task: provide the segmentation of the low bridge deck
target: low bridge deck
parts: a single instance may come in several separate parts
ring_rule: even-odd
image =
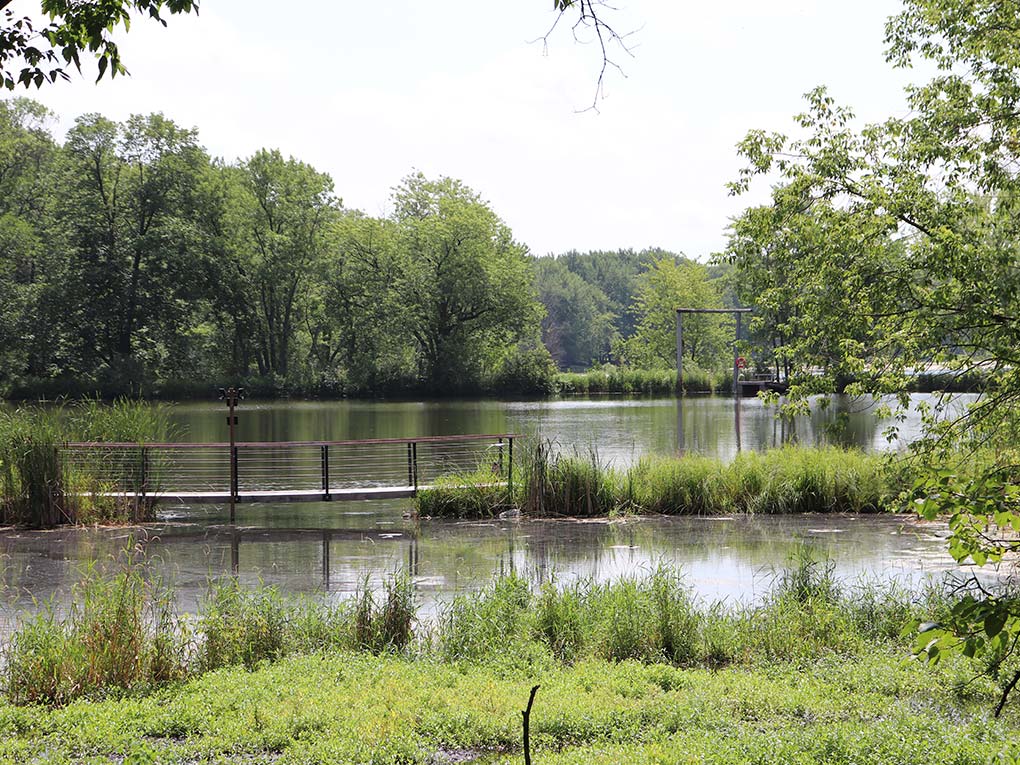
[[[457,476],[472,475],[471,483],[513,484],[513,444],[519,434],[488,434],[386,439],[323,441],[208,443],[139,443],[80,442],[64,444],[60,454],[66,465],[92,481],[87,492],[107,496],[120,496],[157,503],[200,504],[388,499],[411,497],[442,479],[456,483]]]

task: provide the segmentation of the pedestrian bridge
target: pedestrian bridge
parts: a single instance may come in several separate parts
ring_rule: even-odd
[[[480,473],[512,488],[514,441],[521,438],[516,434],[488,434],[331,441],[204,443],[135,443],[79,442],[64,444],[60,453],[65,466],[91,478],[98,493],[163,504],[236,503],[388,499],[412,497],[442,479],[455,482],[456,477],[471,474],[476,484]]]

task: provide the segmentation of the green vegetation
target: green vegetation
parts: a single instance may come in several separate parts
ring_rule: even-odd
[[[1017,173],[1020,87],[1020,28],[1015,5],[988,1],[910,0],[886,25],[887,58],[895,67],[933,73],[928,81],[907,86],[902,114],[864,127],[822,87],[812,91],[791,135],[751,131],[738,148],[746,164],[730,191],[743,194],[758,177],[771,186],[770,204],[751,207],[734,221],[725,260],[736,266],[738,290],[759,305],[751,330],[773,347],[769,361],[792,372],[791,393],[802,407],[807,393],[834,390],[840,379],[855,379],[852,393],[897,393],[904,406],[912,375],[931,366],[984,380],[986,395],[957,417],[941,398],[926,408],[926,439],[913,444],[917,476],[914,497],[925,516],[950,518],[950,552],[959,560],[982,565],[1020,553],[1020,456],[1015,448],[1020,427],[1020,368],[1017,357],[1020,304],[1020,177]],[[953,651],[986,658],[989,673],[1009,676],[1002,702],[1020,682],[1020,600],[983,594],[961,603],[948,623],[926,625],[916,647],[933,662]],[[959,464],[976,449],[987,455],[981,466]]]
[[[110,494],[118,489],[105,478],[117,467],[108,462],[116,457],[97,454],[88,459],[74,461],[60,460],[58,446],[67,441],[97,441],[134,442],[170,440],[172,431],[166,407],[137,401],[119,400],[110,405],[87,399],[72,406],[28,407],[0,410],[0,524],[49,528],[66,523],[86,524],[151,520],[154,509],[151,503]],[[135,465],[129,465],[115,472],[140,480]],[[147,479],[148,485],[155,485],[159,475],[153,469]]]
[[[134,116],[119,124],[94,113],[78,118],[61,145],[47,131],[51,115],[37,103],[18,99],[0,105],[0,356],[0,394],[32,398],[42,395],[195,395],[230,380],[262,394],[383,395],[415,391],[445,394],[511,389],[548,391],[553,368],[538,336],[542,310],[535,297],[531,264],[523,247],[480,195],[456,180],[411,174],[393,190],[393,214],[377,219],[343,207],[331,178],[299,160],[265,149],[234,163],[215,162],[201,146],[196,131],[182,128],[161,115]]]
[[[128,28],[133,14],[142,14],[164,25],[166,14],[198,13],[198,2],[194,0],[111,0],[99,6],[78,3],[67,0],[43,0],[40,6],[50,21],[42,26],[30,16],[16,15],[12,9],[1,6],[0,27],[0,86],[12,91],[17,84],[27,88],[69,79],[67,71],[72,64],[80,74],[82,58],[94,57],[98,65],[98,80],[108,73],[111,78],[127,72],[122,62],[118,46],[113,36],[118,27]],[[16,73],[12,67],[19,65],[20,69]]]
[[[588,395],[609,394],[638,395],[674,395],[676,391],[676,369],[639,369],[609,365],[584,372],[568,372],[558,373],[555,378],[556,391],[561,395]],[[724,393],[732,391],[732,371],[709,373],[697,368],[684,368],[684,389],[689,392],[704,393]]]
[[[603,465],[595,452],[567,454],[555,453],[548,444],[538,444],[527,450],[519,461],[511,497],[505,487],[491,485],[491,473],[450,477],[447,483],[420,491],[415,500],[419,514],[434,517],[488,517],[513,507],[534,517],[565,516],[590,517],[622,513],[651,513],[671,515],[722,515],[734,513],[876,512],[901,508],[900,493],[910,488],[912,480],[905,466],[883,456],[832,447],[820,448],[787,447],[760,453],[741,453],[730,463],[694,455],[679,457],[646,457],[625,471]]]
[[[365,608],[367,588],[339,605],[286,601],[272,590],[244,590],[233,584],[217,587],[191,626],[162,632],[153,620],[134,618],[147,601],[165,602],[143,568],[129,559],[104,575],[88,574],[77,595],[92,604],[61,619],[47,613],[21,626],[9,643],[0,713],[0,759],[17,762],[126,757],[138,762],[245,759],[249,761],[425,763],[442,751],[489,755],[492,762],[518,761],[520,748],[520,711],[532,683],[541,685],[532,720],[532,743],[540,762],[669,762],[986,763],[1009,749],[1020,721],[1014,713],[994,722],[987,711],[1000,691],[988,680],[973,681],[974,663],[960,656],[934,668],[904,660],[899,628],[912,618],[940,616],[952,606],[940,588],[913,596],[884,584],[840,585],[827,564],[804,557],[777,576],[772,592],[758,606],[697,605],[677,572],[665,569],[607,583],[532,586],[515,574],[498,578],[480,593],[458,597],[429,622],[414,613],[412,590],[398,577],[388,582],[384,606]],[[53,696],[50,667],[92,683],[64,682]],[[87,628],[109,640],[69,640]],[[170,647],[156,651],[157,635]]]

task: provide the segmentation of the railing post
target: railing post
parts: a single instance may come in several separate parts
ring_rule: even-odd
[[[414,495],[416,495],[418,490],[419,473],[418,469],[417,450],[417,442],[411,442],[412,462],[412,475],[413,481],[412,483]]]
[[[329,446],[324,443],[321,447],[321,460],[322,488],[325,501],[331,501],[330,490],[329,463]]]
[[[502,477],[504,470],[504,461],[503,438],[498,438],[498,473],[499,477]]]
[[[507,481],[508,493],[512,500],[513,488],[513,436],[508,437],[508,462]]]
[[[236,503],[239,499],[238,452],[238,446],[231,446],[231,476],[230,499],[230,524],[234,525],[236,516]]]

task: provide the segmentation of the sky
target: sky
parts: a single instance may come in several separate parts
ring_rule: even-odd
[[[623,72],[607,71],[604,92],[595,98],[601,56],[594,45],[576,42],[564,24],[544,44],[536,41],[556,19],[549,0],[334,1],[202,0],[199,17],[171,17],[166,28],[141,18],[119,37],[122,57],[132,76],[95,83],[89,75],[27,93],[60,115],[53,131],[61,138],[79,114],[96,111],[116,120],[137,113],[161,112],[182,126],[195,127],[210,154],[232,160],[275,147],[330,174],[345,205],[376,216],[389,213],[391,189],[413,170],[459,178],[480,193],[535,255],[578,250],[660,247],[703,260],[724,247],[729,221],[748,205],[768,198],[765,184],[744,197],[730,198],[725,186],[742,166],[734,146],[751,129],[795,131],[792,117],[804,108],[803,94],[823,83],[864,122],[904,113],[903,85],[912,77],[885,64],[882,39],[885,19],[899,10],[897,0],[716,0],[619,0],[606,18],[626,37],[632,52],[612,51]],[[12,10],[30,13],[39,0],[14,0]]]

